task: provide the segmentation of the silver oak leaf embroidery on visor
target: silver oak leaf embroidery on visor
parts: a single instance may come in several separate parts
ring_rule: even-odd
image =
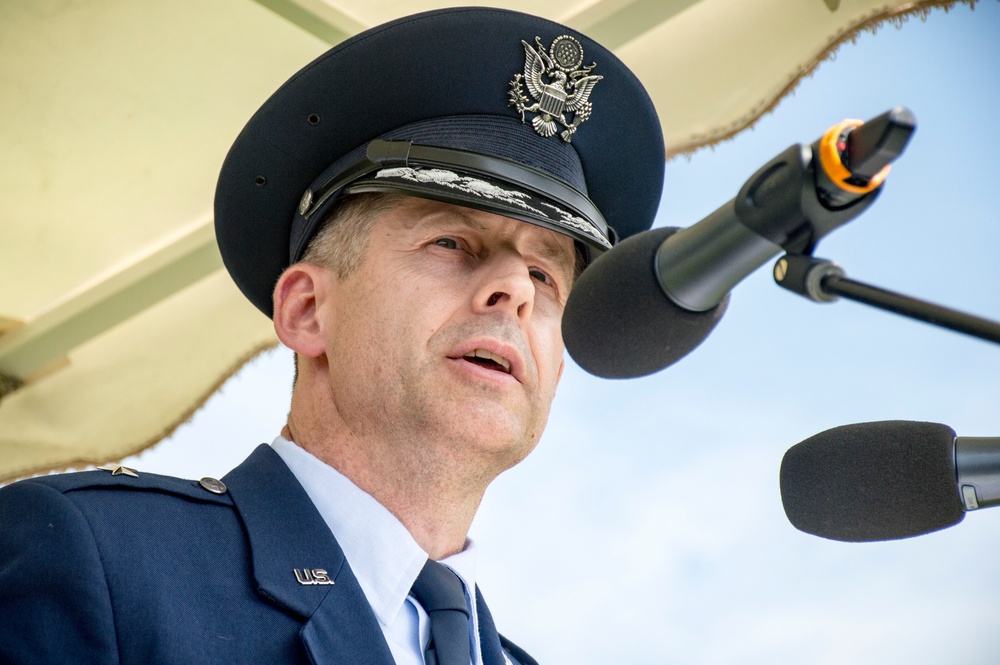
[[[489,182],[468,176],[461,175],[444,169],[420,169],[409,167],[398,167],[381,170],[376,174],[376,178],[399,178],[416,182],[433,184],[454,189],[472,195],[493,200],[499,200],[505,203],[516,206],[544,217],[549,217],[544,212],[527,204],[523,199],[530,199],[529,195],[523,192],[503,189]]]
[[[601,245],[607,249],[611,249],[612,246],[605,236],[598,230],[592,222],[581,217],[572,214],[547,202],[543,201],[540,203],[556,212],[559,217],[558,222],[565,226],[573,228],[597,241]]]
[[[582,68],[583,48],[579,41],[567,34],[555,38],[547,52],[539,37],[535,36],[535,47],[522,40],[525,52],[524,74],[518,73],[510,83],[509,104],[517,109],[524,124],[526,113],[538,113],[530,120],[537,133],[546,138],[555,135],[561,124],[565,129],[559,134],[566,143],[570,142],[578,127],[591,116],[593,106],[589,99],[594,87],[604,76],[590,75],[597,63]],[[535,101],[534,104],[524,93],[524,86]]]
[[[432,168],[395,167],[380,170],[376,173],[375,178],[397,178],[418,183],[426,183],[449,188],[481,198],[496,200],[519,208],[558,225],[574,229],[597,241],[601,245],[609,249],[611,245],[592,222],[545,201],[537,201],[537,203],[551,210],[555,215],[528,204],[525,200],[533,198],[528,194],[520,191],[504,189],[494,184],[469,176],[459,174],[445,169]]]

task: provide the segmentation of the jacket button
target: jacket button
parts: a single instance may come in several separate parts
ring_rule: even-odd
[[[199,484],[206,490],[215,494],[223,494],[227,492],[227,487],[223,482],[217,479],[209,477],[200,479]]]

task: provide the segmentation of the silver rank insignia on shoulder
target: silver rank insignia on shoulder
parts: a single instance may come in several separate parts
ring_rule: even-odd
[[[330,579],[328,572],[324,569],[320,568],[304,568],[302,569],[294,569],[295,576],[299,584],[304,585],[333,585],[334,581]]]
[[[525,123],[525,113],[538,113],[531,121],[536,133],[547,138],[555,135],[561,125],[565,128],[559,135],[568,143],[579,126],[589,118],[593,108],[589,98],[594,86],[604,77],[590,74],[597,63],[582,68],[583,48],[578,40],[568,35],[562,35],[555,39],[547,52],[541,41],[540,37],[536,36],[534,46],[522,40],[525,51],[524,74],[518,73],[510,83],[509,105],[516,108]],[[524,95],[524,85],[535,102]]]
[[[106,466],[96,467],[100,470],[109,471],[113,475],[124,475],[134,477],[138,477],[136,470],[120,465],[104,465]]]

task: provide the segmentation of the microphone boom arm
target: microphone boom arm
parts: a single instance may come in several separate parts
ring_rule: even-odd
[[[832,302],[837,300],[838,296],[988,341],[1000,344],[1000,323],[904,295],[847,278],[843,269],[837,264],[827,260],[805,255],[790,254],[779,259],[774,268],[774,278],[779,285],[814,302]]]

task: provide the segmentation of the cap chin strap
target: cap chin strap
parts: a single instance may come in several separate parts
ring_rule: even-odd
[[[577,215],[591,222],[613,247],[618,236],[607,223],[595,205],[581,192],[544,172],[506,159],[461,150],[416,144],[410,141],[389,141],[377,139],[368,144],[365,157],[335,175],[317,187],[305,190],[297,212],[305,221],[304,230],[299,240],[290,249],[290,261],[294,263],[300,259],[322,215],[317,214],[328,201],[337,197],[345,187],[357,180],[385,168],[400,167],[422,167],[457,168],[466,172],[502,180],[543,198],[556,200]]]

